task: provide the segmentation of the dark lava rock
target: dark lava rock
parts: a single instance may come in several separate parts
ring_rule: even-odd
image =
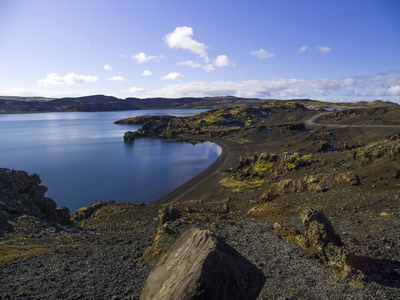
[[[168,207],[163,208],[165,209],[159,210],[159,217],[161,224],[163,224],[171,220],[176,220],[180,218],[181,216],[181,215],[178,209],[172,206]]]
[[[30,175],[24,171],[20,171],[3,168],[0,168],[0,229],[9,226],[8,221],[13,220],[23,215],[31,216],[44,221],[58,223],[62,225],[69,224],[69,212],[68,208],[63,208],[57,209],[57,204],[50,198],[45,196],[47,189],[46,187],[41,185],[41,180],[38,175],[34,174]]]
[[[265,276],[259,269],[230,246],[214,235],[209,232],[193,228],[182,234],[161,257],[159,261],[148,277],[142,291],[141,299],[256,299],[265,282]]]

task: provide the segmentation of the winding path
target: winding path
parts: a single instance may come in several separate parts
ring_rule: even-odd
[[[329,114],[331,112],[323,112],[325,113],[318,114],[305,121],[305,124],[309,126],[321,126],[333,128],[334,128],[356,127],[375,128],[400,128],[400,125],[353,125],[337,124],[317,123],[316,123],[319,119],[325,115]]]

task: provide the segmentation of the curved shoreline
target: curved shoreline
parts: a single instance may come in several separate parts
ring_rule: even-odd
[[[200,138],[196,136],[189,136],[188,139],[197,139],[203,141],[209,141],[218,144],[222,149],[221,155],[208,167],[200,173],[177,187],[149,203],[148,205],[159,205],[186,201],[191,200],[205,200],[216,188],[219,182],[222,178],[222,173],[229,168],[235,166],[240,156],[249,157],[251,152],[249,146],[237,143],[233,141],[208,137],[206,138]],[[330,112],[326,112],[324,113],[318,114],[305,121],[305,125],[312,126],[322,126],[329,127],[344,128],[349,126],[354,127],[393,128],[400,128],[400,125],[353,125],[331,124],[316,123],[322,116]]]
[[[221,155],[208,167],[200,173],[169,192],[149,203],[149,205],[159,205],[169,203],[180,202],[188,200],[204,200],[219,181],[221,173],[228,169],[232,165],[236,162],[240,155],[246,155],[248,151],[248,147],[241,147],[241,145],[235,142],[221,139],[208,138],[199,140],[213,142],[220,146],[222,150]],[[203,185],[203,189],[199,189],[199,185]]]

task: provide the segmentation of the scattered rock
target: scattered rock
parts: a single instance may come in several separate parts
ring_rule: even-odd
[[[230,209],[229,210],[229,206],[227,202],[226,202],[222,204],[213,205],[213,207],[212,211],[219,214],[225,214],[229,213]]]
[[[196,213],[197,211],[189,207],[186,207],[186,212],[190,214],[191,213]]]
[[[336,183],[349,183],[353,185],[358,185],[361,183],[357,174],[353,172],[345,172],[347,173],[342,173],[337,175],[335,179],[336,179]]]
[[[180,218],[181,216],[181,215],[178,209],[172,206],[168,207],[166,207],[158,212],[159,214],[159,216],[158,217],[161,223],[162,224],[163,224],[171,220],[176,220]]]
[[[141,257],[145,261],[150,265],[153,265],[159,260],[160,256],[176,238],[177,232],[169,227],[167,222],[165,225],[159,228],[157,233],[152,244],[147,248]]]
[[[162,256],[157,264],[151,272],[143,288],[140,299],[256,299],[265,282],[265,276],[258,268],[219,238],[213,235],[208,231],[204,231],[197,229],[190,229],[181,235]]]

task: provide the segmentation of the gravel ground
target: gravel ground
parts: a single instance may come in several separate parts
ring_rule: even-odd
[[[101,238],[95,235],[87,235],[81,238],[81,243],[86,243],[90,246],[58,247],[55,251],[9,263],[0,269],[0,295],[4,299],[58,299],[62,298],[77,299],[138,299],[143,285],[151,268],[147,263],[140,259],[141,254],[152,242],[148,230],[154,233],[154,228],[142,228],[128,234]],[[398,262],[382,277],[368,277],[363,286],[356,287],[346,282],[339,282],[334,279],[334,273],[331,268],[321,263],[302,249],[279,237],[275,232],[271,223],[261,222],[219,220],[215,222],[198,224],[196,226],[207,228],[211,227],[213,232],[224,239],[263,271],[267,280],[258,299],[398,299],[400,295],[400,286]],[[194,225],[184,222],[174,228],[181,232]],[[378,267],[385,266],[384,260],[377,259]]]

